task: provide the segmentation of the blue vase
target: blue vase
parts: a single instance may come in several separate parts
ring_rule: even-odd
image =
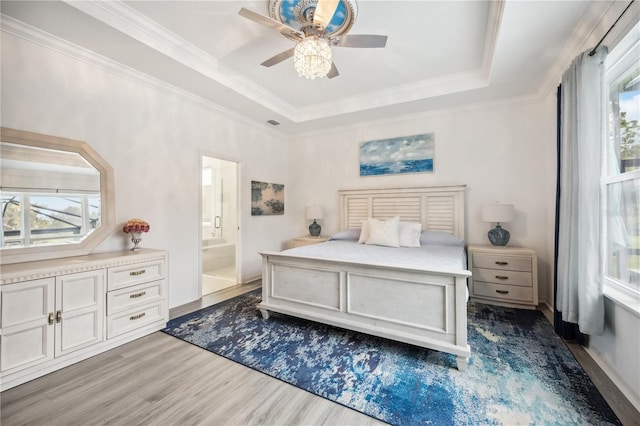
[[[309,231],[310,235],[316,237],[320,235],[321,230],[321,226],[317,223],[315,219],[314,219],[313,223],[309,226]]]
[[[488,237],[492,245],[497,246],[506,246],[510,238],[510,234],[507,230],[502,228],[498,223],[495,229],[491,229],[488,233]]]

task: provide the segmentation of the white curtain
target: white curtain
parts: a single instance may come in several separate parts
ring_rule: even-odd
[[[601,190],[601,179],[603,144],[606,133],[606,111],[604,73],[607,50],[602,46],[592,57],[586,51],[577,57],[562,77],[561,123],[559,224],[556,309],[561,312],[563,321],[577,324],[581,333],[592,335],[602,335],[604,328],[603,269],[602,249],[603,209]]]

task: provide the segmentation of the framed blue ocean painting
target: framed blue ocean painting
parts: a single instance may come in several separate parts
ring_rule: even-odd
[[[433,172],[434,158],[435,137],[433,133],[362,142],[360,146],[360,176],[370,176],[392,174]]]

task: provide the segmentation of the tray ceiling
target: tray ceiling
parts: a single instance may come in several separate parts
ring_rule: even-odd
[[[238,12],[242,6],[268,17],[268,3],[264,1],[2,1],[1,5],[3,30],[19,35],[38,33],[41,38],[65,41],[105,58],[125,70],[135,70],[163,84],[234,113],[262,123],[272,119],[282,124],[276,128],[290,134],[471,104],[479,104],[512,98],[535,97],[547,83],[548,74],[562,53],[592,2],[584,1],[358,1],[358,15],[349,34],[380,34],[389,36],[385,49],[333,48],[333,59],[340,73],[337,78],[308,80],[298,77],[290,59],[270,68],[259,66],[262,61],[295,45],[275,31],[241,17]]]

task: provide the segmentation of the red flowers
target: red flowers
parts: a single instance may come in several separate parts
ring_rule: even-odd
[[[137,219],[132,219],[127,222],[123,227],[123,232],[128,233],[135,233],[148,232],[150,228],[149,224],[143,220],[135,218]]]

